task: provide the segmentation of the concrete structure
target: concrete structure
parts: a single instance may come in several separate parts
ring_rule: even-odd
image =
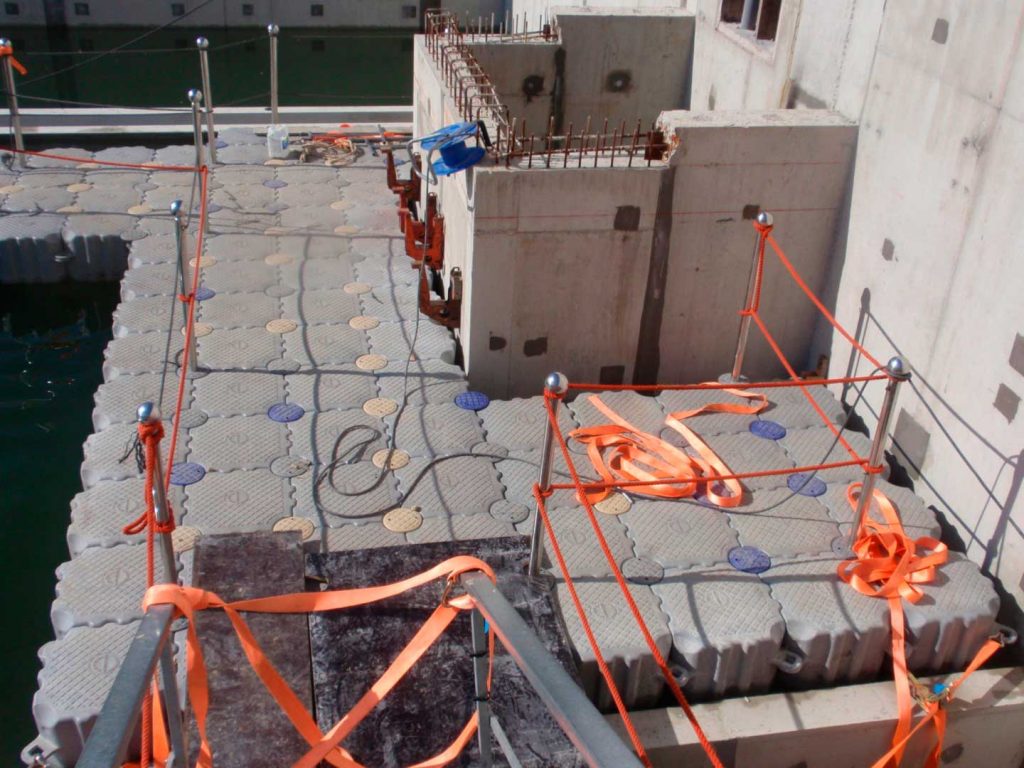
[[[217,0],[208,4],[200,0],[183,0],[179,2],[138,2],[134,0],[15,0],[0,4],[0,21],[21,25],[117,26],[153,26],[166,24],[180,17],[186,17],[184,26],[265,26],[270,23],[291,27],[340,27],[417,28],[421,26],[425,8],[443,7],[464,15],[505,17],[505,0],[455,0],[451,2],[430,3],[425,0],[323,0],[316,2],[285,0]]]
[[[1024,340],[1017,296],[1024,273],[1009,255],[1019,249],[1017,200],[1020,196],[1021,120],[1024,3],[886,3],[881,0],[843,0],[839,3],[763,2],[767,8],[781,7],[771,39],[759,39],[723,16],[736,4],[714,0],[587,0],[591,11],[614,5],[641,11],[666,6],[688,9],[697,19],[689,104],[699,111],[831,110],[858,124],[855,170],[837,212],[835,234],[821,253],[830,266],[824,294],[838,317],[882,357],[898,351],[911,363],[916,380],[903,394],[893,432],[892,454],[908,472],[916,490],[940,512],[948,530],[1013,599],[1007,606],[1024,601],[1024,502],[1020,498],[1024,428],[1018,406],[1024,391]],[[821,354],[831,357],[831,374],[866,371],[863,362],[849,366],[849,346],[822,324],[804,362],[813,368]],[[512,12],[533,17],[569,3],[515,0]],[[877,410],[882,392],[867,390],[868,409]],[[1003,618],[1020,624],[1019,611]]]

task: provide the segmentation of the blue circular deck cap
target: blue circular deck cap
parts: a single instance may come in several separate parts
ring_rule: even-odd
[[[781,439],[787,435],[786,428],[774,421],[766,420],[753,420],[749,426],[749,431],[756,436],[766,439],[775,440]]]
[[[227,148],[225,147],[229,146],[228,142],[222,139],[217,139],[215,143],[215,148],[220,149]]]
[[[212,298],[216,296],[216,292],[213,290],[205,286],[200,286],[195,293],[195,297],[197,301],[204,301]]]
[[[730,549],[728,553],[728,562],[736,569],[745,573],[758,574],[765,572],[771,567],[771,561],[769,555],[756,547],[741,546]]]
[[[490,401],[489,397],[482,392],[474,391],[467,391],[457,395],[454,400],[455,404],[461,408],[473,411],[478,411],[484,409],[489,405]]]
[[[272,420],[279,423],[287,423],[296,421],[303,417],[305,411],[301,406],[291,403],[278,403],[271,406],[267,412],[267,416]]]
[[[788,476],[787,483],[790,490],[798,494],[811,497],[818,497],[823,495],[827,489],[826,483],[814,476],[803,473],[799,473]]]
[[[277,189],[282,188],[288,186],[288,183],[282,180],[278,179],[268,179],[263,182],[263,186],[273,189]]]
[[[179,486],[187,486],[197,483],[205,477],[206,469],[200,464],[192,462],[186,462],[182,463],[176,463],[173,465],[170,477],[170,483]]]

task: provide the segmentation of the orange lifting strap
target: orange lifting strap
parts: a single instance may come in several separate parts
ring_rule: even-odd
[[[924,595],[919,585],[932,582],[939,566],[948,560],[948,548],[940,541],[931,537],[909,538],[904,531],[896,508],[884,494],[875,489],[872,498],[884,518],[881,522],[868,517],[853,547],[855,558],[840,563],[837,572],[840,579],[862,594],[888,600],[892,635],[893,671],[897,697],[898,718],[891,749],[873,764],[872,768],[885,768],[899,765],[910,738],[934,718],[937,739],[924,768],[938,768],[946,723],[945,701],[950,700],[961,683],[1001,647],[999,640],[990,639],[982,647],[960,677],[945,687],[938,699],[918,699],[926,716],[911,730],[914,701],[905,650],[905,620],[901,600],[917,603]],[[862,484],[854,483],[847,488],[847,499],[853,510],[857,509]]]
[[[580,428],[569,432],[571,437],[586,446],[588,457],[607,487],[586,492],[590,503],[595,503],[607,497],[610,488],[621,482],[667,480],[664,484],[645,485],[636,489],[639,494],[671,499],[691,497],[703,490],[711,502],[722,507],[737,507],[742,499],[742,487],[736,478],[721,479],[732,474],[722,459],[692,430],[681,422],[686,419],[707,413],[758,414],[767,407],[767,397],[763,394],[735,389],[724,389],[727,393],[751,401],[749,405],[733,403],[711,403],[695,409],[673,412],[666,417],[665,424],[682,436],[699,456],[693,457],[659,437],[642,431],[618,415],[595,395],[587,397],[590,403],[611,420],[612,424]]]
[[[212,755],[206,732],[206,719],[209,708],[209,692],[204,659],[195,628],[194,616],[197,611],[220,608],[228,616],[250,664],[293,725],[312,748],[294,764],[292,768],[313,768],[325,760],[336,768],[364,768],[355,758],[339,745],[395,686],[447,628],[459,613],[473,608],[473,600],[466,594],[448,598],[447,593],[462,573],[481,570],[494,582],[494,572],[485,562],[470,556],[452,557],[426,571],[396,583],[375,587],[291,594],[226,603],[215,594],[200,589],[169,584],[150,587],[143,600],[143,609],[160,604],[172,604],[188,621],[187,658],[188,692],[200,738],[197,768],[212,768]],[[320,731],[310,713],[263,653],[240,612],[269,613],[306,613],[344,609],[378,602],[442,578],[447,580],[446,596],[388,668],[346,715],[325,734]],[[477,726],[477,715],[475,711],[454,741],[442,752],[416,764],[413,768],[441,768],[456,758],[474,736]],[[159,764],[167,757],[166,739],[157,737],[154,748]],[[493,631],[489,635],[490,662],[493,663],[494,635]],[[155,731],[162,735],[163,729],[158,718]]]

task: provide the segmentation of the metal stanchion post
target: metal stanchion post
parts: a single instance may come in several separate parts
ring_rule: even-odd
[[[208,150],[211,166],[216,162],[216,151],[215,130],[213,110],[212,91],[210,81],[209,62],[208,57],[209,41],[204,37],[198,37],[196,42],[199,53],[202,86],[205,97],[205,106],[204,110],[206,117]]]
[[[478,716],[477,732],[480,757],[479,765],[483,768],[490,768],[493,760],[491,730],[491,711],[487,685],[488,671],[488,655],[487,626],[484,618],[479,610],[475,609],[471,612],[471,635],[476,709]]]
[[[740,381],[742,369],[751,322],[751,316],[745,313],[741,318],[741,323],[731,377],[732,381]],[[755,242],[753,260],[749,276],[745,306],[745,310],[749,311],[754,301],[757,284],[758,261],[761,243],[762,239],[766,237],[766,233],[758,232]],[[769,213],[761,211],[757,218],[758,223],[770,229],[773,225],[773,216]]]
[[[187,95],[192,107],[194,139],[195,149],[195,167],[199,170],[203,165],[202,124],[201,115],[203,96],[202,90],[194,89],[190,89]]]
[[[912,375],[901,358],[893,357],[888,362],[886,370],[890,377],[887,383],[883,402],[878,417],[878,423],[872,442],[869,458],[869,467],[874,468],[880,466],[900,384],[910,379]],[[849,536],[848,546],[851,550],[862,528],[870,507],[877,475],[875,472],[865,471],[856,512],[855,521]]]
[[[190,272],[190,265],[186,255],[186,225],[182,217],[183,202],[179,199],[172,202],[170,210],[175,222],[175,237],[179,279],[179,296],[186,297],[190,294],[193,282]],[[186,347],[189,351],[188,360],[189,370],[194,373],[197,369],[197,352],[194,340],[194,335],[189,335],[185,341]],[[187,316],[185,328],[188,329]]]
[[[4,85],[8,95],[8,105],[14,136],[15,147],[19,152],[19,163],[23,167],[27,166],[27,157],[24,153],[24,142],[16,91],[12,55],[3,55],[2,62]],[[0,48],[5,48],[9,50],[13,48],[11,41],[6,38],[0,38]]]
[[[165,523],[169,521],[168,507],[163,478],[159,446],[157,446],[154,465],[152,494],[156,523]],[[170,533],[158,533],[165,569],[165,583],[177,583],[177,567]],[[160,418],[159,410],[153,402],[144,402],[137,409],[137,422],[143,424],[158,422]]]
[[[528,573],[531,579],[538,580],[541,574],[541,562],[543,558],[543,541],[544,529],[539,507],[535,512],[535,519],[532,528],[529,567]],[[540,471],[539,486],[543,492],[549,489],[554,450],[555,436],[553,425],[548,419],[545,426],[544,444]],[[561,398],[568,390],[568,378],[559,372],[553,372],[545,380],[544,388],[547,394],[555,396],[552,406],[556,419]]]
[[[272,24],[267,27],[269,38],[270,61],[269,63],[270,71],[271,125],[279,125],[278,80],[278,71],[277,67],[278,53],[278,37],[280,29],[278,25]]]

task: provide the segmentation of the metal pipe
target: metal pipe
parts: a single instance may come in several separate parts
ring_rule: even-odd
[[[911,374],[901,357],[893,357],[887,363],[886,370],[890,377],[888,381],[869,455],[869,468],[879,467],[883,457],[885,444],[900,384],[911,379]],[[850,532],[848,544],[851,550],[862,528],[870,507],[877,475],[876,473],[865,470],[856,513],[856,521]]]
[[[270,67],[270,73],[271,125],[279,125],[278,80],[278,37],[280,29],[278,25],[274,24],[269,24],[267,30],[269,35]]]
[[[190,271],[191,267],[185,253],[186,225],[182,217],[183,202],[179,199],[172,202],[170,210],[175,222],[175,237],[179,279],[179,297],[188,297],[191,293],[193,281]],[[186,346],[190,351],[188,358],[189,370],[194,373],[197,369],[197,352],[194,342],[194,327],[192,338],[186,338]],[[188,329],[187,316],[185,328]]]
[[[162,471],[162,461],[158,443],[156,448],[153,475],[152,498],[154,505],[154,516],[157,523],[164,524],[169,522],[170,518]],[[177,568],[171,535],[169,532],[160,532],[158,536],[163,557],[165,572],[165,583],[177,583]],[[152,402],[147,401],[137,407],[137,421],[141,424],[157,423],[160,419],[160,413],[158,407]]]
[[[489,625],[561,728],[579,752],[584,761],[593,768],[640,768],[641,764],[637,757],[622,741],[561,665],[551,656],[519,614],[486,575],[479,572],[470,572],[462,575],[460,581]]]
[[[751,31],[755,29],[759,6],[759,0],[744,0],[740,24],[740,29]]]
[[[489,658],[487,636],[487,628],[483,617],[479,610],[473,610],[471,614],[471,635],[475,698],[478,721],[477,733],[480,756],[480,765],[484,768],[490,768],[493,761],[493,754],[491,732],[491,712],[488,687],[487,689]]]
[[[13,127],[15,148],[19,151],[19,162],[22,167],[27,167],[27,157],[24,153],[24,142],[17,98],[12,58],[13,54],[2,56],[4,84],[8,95],[8,104],[12,128]],[[0,48],[6,48],[13,51],[13,46],[11,40],[4,38],[0,38]]]
[[[209,41],[204,37],[198,37],[196,43],[199,50],[199,55],[202,85],[205,96],[205,107],[204,111],[206,116],[208,149],[211,165],[216,164],[216,148],[212,93],[208,57]]]
[[[144,696],[149,687],[161,651],[168,638],[174,610],[172,605],[156,605],[149,608],[144,615],[83,750],[76,764],[80,768],[110,768],[124,763],[129,743],[134,733]]]
[[[195,89],[188,90],[188,98],[192,106],[195,153],[195,167],[199,170],[203,165],[202,124],[201,114],[203,98],[202,91]]]
[[[528,575],[533,579],[539,579],[541,571],[541,562],[543,558],[543,539],[544,531],[541,513],[538,504],[532,529]],[[549,491],[554,449],[555,435],[550,419],[545,422],[544,442],[539,481],[539,486],[542,491]],[[568,390],[568,378],[560,372],[553,372],[546,377],[544,384],[545,393],[552,397],[552,409],[557,417],[560,400]]]
[[[731,377],[733,381],[739,381],[740,379],[751,322],[750,314],[742,314],[741,322]],[[753,260],[748,278],[748,284],[745,305],[745,310],[749,311],[752,307],[757,282],[758,264],[760,249],[762,238],[767,237],[765,233],[758,232],[755,242]],[[773,226],[773,216],[769,213],[763,211],[757,215],[758,224],[769,228]]]
[[[160,678],[164,704],[164,716],[168,725],[170,746],[173,754],[173,762],[169,761],[169,765],[185,767],[188,759],[187,734],[183,724],[183,710],[177,684],[172,647],[170,642],[166,642],[161,650],[160,659]]]

